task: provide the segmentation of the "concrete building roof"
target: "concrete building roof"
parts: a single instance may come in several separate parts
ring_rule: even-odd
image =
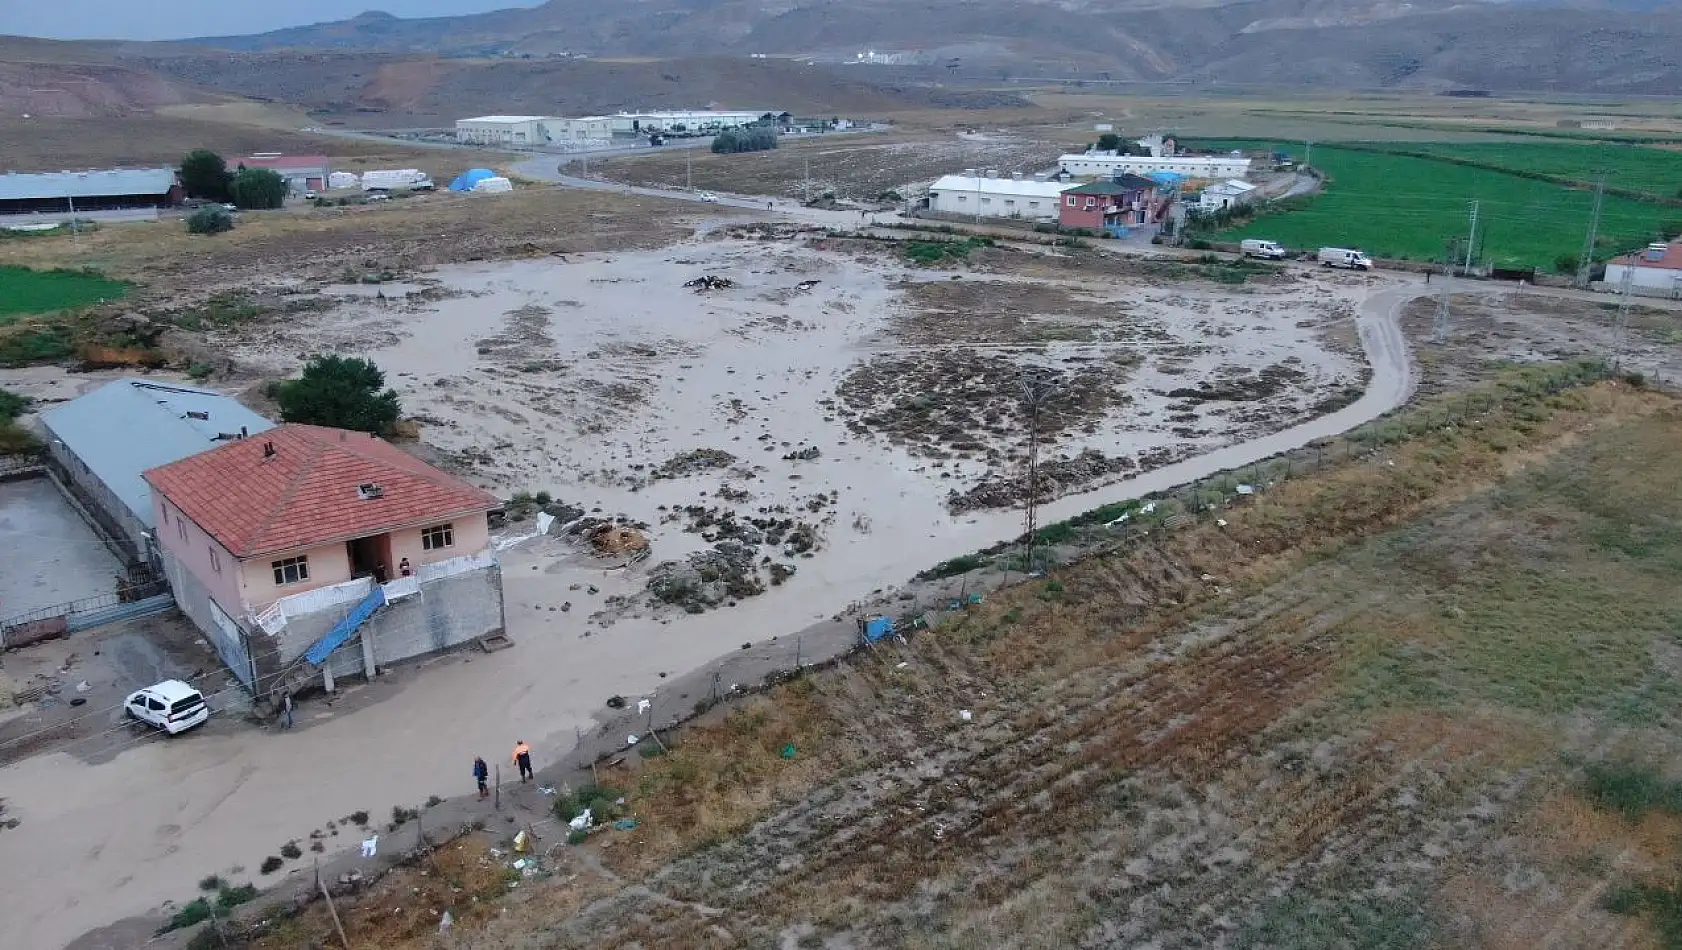
[[[945,175],[929,187],[931,192],[953,192],[963,194],[998,195],[1055,198],[1070,187],[1067,183],[1056,181],[1040,181],[1027,179],[997,178],[957,175]]]
[[[463,122],[498,123],[505,124],[542,121],[547,117],[532,115],[488,115],[457,120]]]
[[[273,424],[228,396],[203,389],[133,378],[117,380],[43,413],[42,422],[52,438],[60,441],[148,527],[154,527],[150,490],[142,475],[145,470],[192,456],[238,437],[243,427],[251,436],[272,428]]]
[[[1125,174],[1112,179],[1101,179],[1082,185],[1066,189],[1067,192],[1078,194],[1125,194],[1130,192],[1156,188],[1158,183],[1150,179],[1130,174]]]
[[[114,196],[119,195],[166,195],[175,184],[175,170],[171,168],[119,169],[97,171],[38,173],[21,173],[9,172],[0,176],[0,200],[17,200]]]
[[[488,511],[500,505],[494,496],[421,461],[369,434],[309,425],[289,424],[268,430],[263,436],[239,441],[145,472],[148,483],[238,558],[246,558],[374,535],[400,528],[447,521],[468,513]]]
[[[318,170],[330,167],[330,160],[327,156],[313,155],[290,156],[286,155],[255,155],[240,159],[238,163],[253,168]]]

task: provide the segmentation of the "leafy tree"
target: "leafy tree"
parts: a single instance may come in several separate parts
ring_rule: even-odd
[[[718,154],[730,154],[763,150],[775,149],[779,146],[778,135],[774,129],[764,127],[735,130],[726,130],[718,134],[712,143],[711,150]]]
[[[221,205],[207,205],[199,208],[187,218],[186,225],[189,232],[196,234],[217,234],[232,230],[234,226],[233,216]]]
[[[1115,151],[1121,148],[1121,139],[1119,135],[1113,132],[1107,132],[1100,135],[1097,141],[1097,149],[1101,151]]]
[[[242,167],[234,176],[229,190],[233,201],[239,208],[263,210],[281,208],[289,189],[285,179],[273,170],[259,168],[255,169]]]
[[[232,177],[223,158],[216,153],[207,149],[198,149],[189,153],[183,158],[179,171],[185,193],[190,197],[220,202],[228,201]]]
[[[1554,269],[1556,273],[1569,275],[1576,273],[1580,262],[1579,256],[1574,254],[1561,254],[1554,260]]]
[[[317,355],[308,361],[299,379],[281,382],[273,391],[284,421],[327,426],[369,432],[378,432],[388,429],[400,416],[399,398],[394,390],[386,388],[383,373],[371,360],[333,355]]]

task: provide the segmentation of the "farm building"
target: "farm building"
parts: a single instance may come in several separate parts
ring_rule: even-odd
[[[1064,190],[1061,194],[1059,221],[1065,227],[1083,228],[1095,231],[1154,223],[1159,212],[1156,181],[1132,175],[1123,175],[1112,179],[1104,179]]]
[[[1616,258],[1607,264],[1605,282],[1610,289],[1622,288],[1627,278],[1632,293],[1682,299],[1682,240],[1669,243],[1652,243],[1641,251]]]
[[[491,115],[458,120],[455,124],[457,142],[464,144],[518,146],[535,146],[548,144],[550,140],[545,124],[554,121],[541,116],[519,115]]]
[[[155,561],[153,502],[142,472],[272,428],[273,424],[230,397],[213,391],[131,377],[114,381],[44,413],[40,422],[56,476],[105,531],[121,545],[131,561]]]
[[[768,113],[781,125],[787,118],[787,114],[745,111],[686,110],[625,113],[568,118],[554,118],[543,121],[549,138],[555,142],[603,141],[619,138],[631,138],[656,132],[667,134],[711,134],[727,129],[743,127],[761,121]]]
[[[1000,178],[995,171],[981,174],[973,170],[965,174],[943,176],[929,188],[928,208],[931,212],[984,217],[1028,219],[1037,221],[1054,220],[1058,217],[1059,194],[1069,186],[1066,182],[1026,179],[1017,174]]]
[[[182,611],[207,635],[231,670],[260,697],[298,688],[318,676],[329,690],[335,677],[360,673],[371,676],[383,666],[501,633],[504,625],[500,567],[492,551],[487,514],[500,506],[495,498],[369,434],[314,426],[289,424],[147,471],[166,576]]]
[[[1190,178],[1244,178],[1248,176],[1251,163],[1249,158],[1224,156],[1183,156],[1179,157],[1118,155],[1107,151],[1062,155],[1058,161],[1059,169],[1076,178],[1113,177],[1120,174],[1147,175],[1153,172],[1172,172]]]
[[[1208,213],[1235,206],[1249,203],[1255,196],[1257,186],[1240,180],[1228,180],[1210,185],[1202,191],[1199,198],[1197,210],[1202,213]]]
[[[184,195],[173,168],[154,168],[50,173],[7,173],[0,176],[0,214],[69,214],[79,212],[167,208],[180,204]]]
[[[258,153],[240,160],[238,164],[250,168],[266,168],[274,171],[287,180],[290,191],[295,194],[311,191],[325,190],[331,171],[330,159],[325,156],[287,156],[276,153]]]

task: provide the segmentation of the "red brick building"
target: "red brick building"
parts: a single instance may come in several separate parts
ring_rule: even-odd
[[[1155,181],[1135,175],[1125,174],[1113,178],[1104,179],[1067,189],[1061,193],[1059,223],[1066,228],[1082,228],[1096,231],[1114,227],[1127,227],[1155,223],[1158,204]]]

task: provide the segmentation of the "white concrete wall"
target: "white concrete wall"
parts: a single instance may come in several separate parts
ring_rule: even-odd
[[[1241,179],[1247,177],[1250,169],[1250,160],[1245,158],[1207,157],[1160,158],[1145,156],[1114,156],[1064,155],[1059,160],[1059,167],[1078,177],[1099,177],[1125,173],[1143,176],[1152,171],[1169,171],[1192,178],[1226,178]]]
[[[1632,266],[1614,263],[1606,267],[1605,283],[1609,289],[1615,291],[1622,287],[1626,272],[1633,272],[1632,289],[1646,296],[1671,296],[1682,292],[1682,270],[1664,268]]]
[[[1000,218],[1016,218],[1032,220],[1053,220],[1059,215],[1058,197],[1039,194],[974,192],[960,189],[930,190],[930,212]],[[990,184],[998,184],[1000,180],[990,180]]]

